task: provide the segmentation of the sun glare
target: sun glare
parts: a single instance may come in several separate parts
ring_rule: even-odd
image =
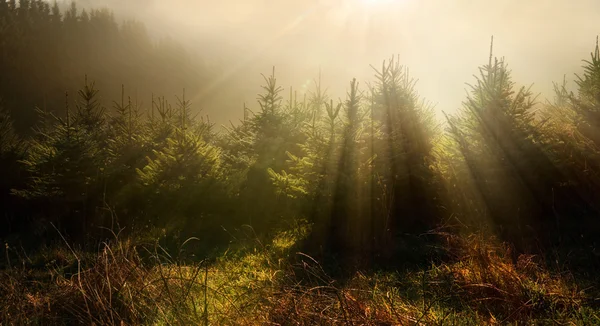
[[[383,5],[401,1],[402,0],[359,0],[363,2],[362,3],[373,6],[378,5]]]

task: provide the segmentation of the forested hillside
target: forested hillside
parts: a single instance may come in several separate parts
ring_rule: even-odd
[[[135,101],[147,103],[152,91],[159,91],[169,95],[179,93],[184,86],[195,91],[204,87],[213,73],[198,60],[193,60],[183,45],[171,39],[153,40],[142,23],[134,21],[117,22],[112,12],[106,9],[81,10],[73,3],[69,8],[61,12],[57,2],[35,1],[20,1],[18,6],[14,1],[0,1],[0,37],[2,41],[0,65],[0,95],[6,109],[12,110],[16,128],[21,132],[27,132],[35,119],[35,106],[56,113],[64,113],[64,92],[70,92],[73,99],[82,84],[85,73],[93,77],[99,87],[103,88],[103,97],[109,102],[120,97],[120,84],[131,86],[130,96]]]
[[[220,130],[206,116],[196,114],[187,87],[196,89],[212,75],[186,58],[184,47],[173,42],[151,40],[141,23],[116,21],[109,10],[78,11],[75,5],[64,11],[43,1],[0,1],[0,208],[0,238],[5,244],[0,263],[0,324],[263,324],[286,325],[334,324],[363,325],[552,323],[596,324],[600,322],[597,275],[600,265],[600,53],[597,43],[573,82],[576,92],[567,91],[567,81],[555,84],[556,97],[548,101],[537,97],[523,82],[513,80],[508,63],[494,56],[503,49],[490,49],[490,56],[468,68],[475,73],[461,108],[439,121],[430,102],[419,95],[417,82],[397,56],[375,64],[371,81],[348,80],[346,98],[332,98],[318,75],[306,95],[278,82],[276,68],[256,80],[263,85],[256,102],[245,107],[243,119]]]

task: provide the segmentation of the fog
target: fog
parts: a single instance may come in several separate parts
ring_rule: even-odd
[[[600,17],[600,3],[596,0],[563,1],[555,0],[504,0],[496,1],[452,0],[225,0],[221,1],[191,0],[120,0],[81,1],[86,6],[107,6],[116,11],[119,17],[135,18],[146,23],[152,35],[169,36],[182,41],[197,56],[219,69],[219,75],[208,88],[196,92],[196,99],[225,87],[234,91],[227,106],[212,105],[204,111],[220,122],[241,117],[243,101],[252,107],[262,79],[259,73],[269,73],[272,66],[276,66],[278,79],[283,87],[293,86],[301,92],[311,85],[311,81],[322,71],[323,80],[335,97],[342,96],[345,88],[354,76],[363,82],[372,78],[371,64],[377,66],[392,55],[398,55],[402,64],[408,66],[412,76],[419,80],[417,88],[421,95],[435,104],[438,111],[452,112],[462,104],[467,82],[472,82],[478,66],[488,59],[490,36],[494,36],[494,55],[506,58],[518,85],[533,86],[533,91],[541,94],[540,100],[551,94],[552,82],[561,80],[565,74],[570,81],[593,49]]]

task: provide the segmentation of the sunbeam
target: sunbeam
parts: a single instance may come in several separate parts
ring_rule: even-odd
[[[0,0],[0,325],[406,325],[456,325],[539,324],[600,325],[600,247],[600,46],[596,36],[600,12],[600,0],[526,0],[168,0]]]

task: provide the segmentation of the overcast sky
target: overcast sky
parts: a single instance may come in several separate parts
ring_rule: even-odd
[[[369,64],[377,65],[392,55],[399,55],[401,63],[409,67],[412,75],[419,80],[417,88],[424,97],[435,103],[438,110],[454,111],[465,97],[465,82],[472,82],[478,66],[487,62],[490,38],[494,35],[494,54],[506,59],[517,83],[521,85],[534,84],[533,91],[549,95],[553,81],[561,81],[565,73],[570,81],[581,65],[581,60],[589,57],[600,29],[600,0],[292,0],[223,0],[219,1],[197,0],[86,0],[94,4],[102,4],[146,22],[153,33],[166,34],[187,39],[190,46],[211,44],[209,49],[198,49],[211,53],[213,57],[236,61],[229,69],[230,77],[249,83],[246,91],[259,90],[260,72],[267,73],[274,64],[283,85],[299,87],[316,76],[321,66],[324,82],[335,91],[342,91],[353,77],[365,81],[373,74]],[[210,39],[212,43],[191,41]],[[255,102],[251,95],[246,101]]]

